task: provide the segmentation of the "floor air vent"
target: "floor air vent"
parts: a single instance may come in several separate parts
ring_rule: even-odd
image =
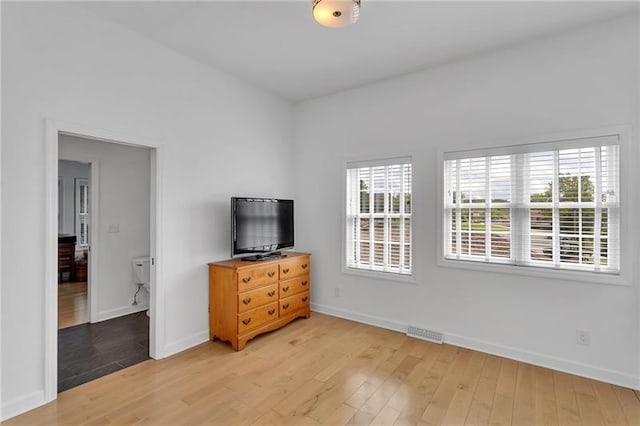
[[[408,326],[407,333],[408,336],[436,343],[442,344],[444,336],[443,333],[418,327],[412,326]]]

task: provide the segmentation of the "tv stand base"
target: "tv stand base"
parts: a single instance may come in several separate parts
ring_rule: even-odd
[[[253,261],[251,262],[260,261],[264,261],[278,259],[282,258],[287,257],[287,254],[283,254],[282,252],[276,251],[277,252],[273,252],[264,254],[259,254],[252,256],[244,257],[240,259],[243,261]]]

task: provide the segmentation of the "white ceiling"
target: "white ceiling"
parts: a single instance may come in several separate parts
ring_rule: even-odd
[[[393,76],[418,70],[476,53],[636,11],[636,2],[436,2],[363,0],[359,23],[346,28],[336,29],[324,28],[314,22],[311,13],[311,1],[264,1],[157,2],[86,2],[82,6],[143,36],[175,50],[195,60],[227,72],[289,100],[298,101],[320,96]]]

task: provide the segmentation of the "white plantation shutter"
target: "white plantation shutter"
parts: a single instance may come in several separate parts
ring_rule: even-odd
[[[89,221],[90,217],[89,212],[89,184],[87,179],[77,178],[75,180],[75,226],[78,246],[85,247],[89,245]]]
[[[410,158],[396,158],[374,161],[347,163],[346,238],[346,268],[352,268],[411,275],[411,196],[412,170]]]
[[[449,259],[613,273],[619,273],[619,143],[617,135],[540,144],[521,145],[496,149],[445,153],[444,180],[445,258]]]

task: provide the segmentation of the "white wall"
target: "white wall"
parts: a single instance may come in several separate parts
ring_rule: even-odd
[[[62,221],[59,233],[70,234],[75,235],[75,179],[89,179],[89,164],[75,161],[59,160],[58,165],[58,175],[62,182],[62,192],[61,196],[62,204],[59,203],[59,211]]]
[[[637,134],[638,101],[638,26],[635,16],[473,57],[457,62],[296,105],[296,146],[297,246],[314,254],[312,301],[316,309],[402,330],[408,323],[442,330],[451,342],[638,387],[638,283],[637,272],[632,286],[618,286],[443,268],[437,265],[437,215],[440,204],[437,188],[438,152],[526,140],[551,133],[618,125],[633,125]],[[415,285],[346,275],[341,272],[343,159],[380,158],[413,154],[414,176],[413,214]],[[591,346],[575,345],[577,328],[591,331]],[[637,263],[637,243],[633,240],[628,253],[626,269]],[[639,161],[636,136],[622,153]],[[628,243],[639,232],[636,224],[632,222],[624,234]],[[631,187],[635,175],[627,168],[623,185]],[[637,195],[625,201],[638,211]],[[341,297],[334,296],[334,287],[341,288]]]
[[[162,204],[161,211],[163,248],[161,270],[166,293],[164,354],[175,352],[208,339],[208,287],[207,262],[229,257],[229,199],[233,194],[293,198],[291,139],[292,106],[269,94],[145,40],[78,7],[63,3],[2,2],[2,231],[2,377],[3,417],[9,417],[43,402],[44,372],[44,252],[39,249],[45,246],[45,117],[156,141],[163,153]]]
[[[90,284],[93,291],[97,291],[98,310],[97,317],[99,321],[147,309],[148,305],[147,293],[143,290],[139,294],[138,305],[132,307],[128,300],[133,298],[136,288],[131,261],[133,257],[146,256],[150,255],[150,149],[141,148],[62,135],[59,138],[59,155],[63,158],[78,158],[91,159],[96,162],[98,173],[98,244],[94,252],[98,254],[96,280]],[[110,232],[109,227],[117,225],[119,232]],[[97,240],[90,235],[91,245]],[[63,163],[80,164],[82,163],[59,161]],[[85,165],[86,173],[89,165]],[[93,211],[92,219],[96,217]]]

